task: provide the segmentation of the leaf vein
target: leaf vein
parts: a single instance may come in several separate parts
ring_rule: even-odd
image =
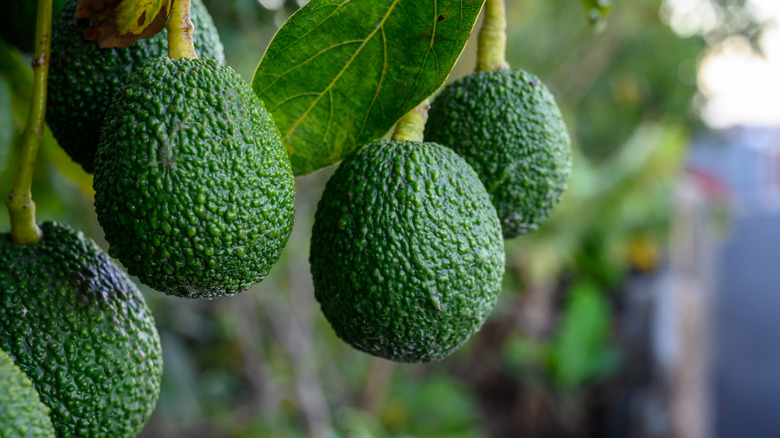
[[[289,101],[300,97],[309,96],[315,96],[319,94],[320,93],[314,92],[302,92],[304,93],[300,93],[293,95],[292,95],[286,98],[272,107],[267,109],[270,112],[272,112]]]
[[[388,67],[387,56],[388,52],[387,41],[384,28],[382,28],[381,33],[383,52],[383,57],[382,72],[375,92],[369,105],[355,140],[359,141],[369,118],[374,105],[378,100],[385,78],[386,72]]]
[[[285,138],[289,139],[298,127],[308,116],[311,111],[317,104],[324,94],[329,91],[342,76],[365,46],[370,39],[375,35],[377,31],[383,28],[385,22],[400,0],[393,0],[387,11],[375,29],[371,31],[369,35],[365,38],[360,46],[350,58],[345,65],[336,75],[327,87],[320,95],[295,122],[285,134]]]
[[[438,17],[438,4],[437,0],[434,0],[433,17],[433,27],[429,47],[425,54],[423,60],[420,64],[420,69],[410,89],[406,99],[404,101],[407,105],[411,95],[414,96],[414,91],[420,80],[425,70],[425,67],[427,63],[429,54],[433,51],[437,29]],[[436,71],[439,72],[438,62],[438,58],[436,61]],[[419,102],[413,102],[415,105]]]
[[[346,45],[353,44],[361,43],[363,40],[349,40],[351,41],[346,41],[336,44],[330,46],[318,52],[302,62],[285,71],[280,74],[276,75],[276,79],[273,81],[262,90],[257,92],[258,95],[262,95],[267,90],[271,87],[276,84],[276,82],[295,70],[305,66],[313,60],[333,49],[335,49]]]
[[[268,58],[263,60],[265,62],[269,62],[282,53],[293,47],[296,43],[316,30],[329,20],[341,7],[347,4],[351,0],[345,0],[340,4],[329,14],[313,27],[309,30],[291,42],[285,47],[281,49],[277,52],[273,54]]]

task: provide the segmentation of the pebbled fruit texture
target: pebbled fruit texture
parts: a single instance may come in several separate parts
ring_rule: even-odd
[[[154,409],[159,392],[162,369],[162,356],[159,339],[151,313],[138,289],[127,276],[91,239],[63,224],[46,222],[40,225],[44,237],[39,243],[27,246],[12,243],[8,234],[0,235],[0,259],[5,261],[0,267],[0,346],[30,378],[42,401],[51,410],[50,415],[59,437],[134,437],[142,428]]]
[[[46,406],[41,403],[39,396],[28,377],[15,365],[11,357],[0,349],[0,437],[7,438],[55,438],[55,433]]]
[[[294,186],[289,159],[278,131],[262,102],[233,70],[214,60],[157,58],[133,75],[117,97],[106,118],[97,155],[94,181],[96,210],[110,246],[110,252],[144,283],[167,294],[196,298],[210,298],[237,293],[262,280],[279,257],[292,229],[294,213]]]
[[[75,12],[77,0],[68,0],[66,6],[53,22],[51,50],[52,54],[49,75],[46,120],[61,147],[90,174],[94,171],[94,158],[98,144],[100,127],[114,95],[121,87],[131,73],[153,58],[167,55],[167,29],[152,37],[141,39],[128,48],[99,49],[96,43],[82,39],[82,26],[75,25],[73,17]],[[210,15],[200,0],[191,0],[191,16],[195,29],[195,47],[199,56],[216,59],[224,63],[223,47]]]
[[[316,297],[326,317],[340,338],[356,348],[371,354],[402,362],[421,362],[445,358],[476,332],[487,318],[499,293],[504,270],[504,250],[498,218],[488,196],[473,169],[452,151],[438,144],[377,140],[360,148],[345,159],[328,182],[317,209],[312,235],[310,258]]]
[[[549,215],[565,190],[571,170],[571,151],[569,135],[554,97],[538,78],[522,70],[478,71],[446,86],[432,103],[425,131],[426,140],[449,146],[466,160],[476,171],[488,192],[501,220],[504,238],[520,236],[536,229]]]

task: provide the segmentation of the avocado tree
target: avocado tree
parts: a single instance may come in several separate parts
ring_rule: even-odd
[[[699,38],[680,43],[672,33],[646,24],[658,12],[658,1],[644,1],[612,11],[611,24],[598,36],[571,24],[592,22],[602,29],[608,5],[586,0],[586,21],[577,2],[511,2],[508,53],[515,65],[535,71],[562,104],[575,150],[573,184],[560,207],[537,233],[504,242],[509,263],[504,288],[529,291],[524,295],[501,293],[493,324],[480,340],[465,343],[450,361],[429,366],[397,366],[352,350],[337,338],[322,313],[309,311],[315,295],[307,261],[309,237],[317,239],[311,254],[320,276],[340,279],[317,290],[336,312],[329,320],[363,330],[395,302],[408,301],[434,315],[468,322],[467,336],[493,306],[494,284],[477,314],[446,299],[441,267],[427,261],[436,251],[463,252],[458,266],[471,266],[482,259],[471,243],[479,239],[443,227],[430,235],[402,234],[397,226],[381,229],[381,221],[429,230],[410,218],[437,220],[437,209],[419,202],[442,181],[423,174],[415,184],[391,179],[397,174],[413,176],[428,154],[394,154],[400,166],[352,177],[356,189],[333,190],[327,220],[317,226],[330,231],[310,236],[315,207],[333,165],[369,143],[381,144],[380,136],[428,141],[429,130],[392,128],[405,115],[425,117],[424,100],[441,87],[454,67],[459,75],[470,74],[477,64],[503,69],[503,16],[494,5],[479,45],[487,48],[475,60],[471,52],[455,66],[482,7],[482,1],[313,1],[293,14],[263,11],[254,1],[209,1],[218,26],[230,63],[242,73],[275,122],[296,181],[296,226],[279,232],[269,252],[280,251],[279,260],[252,291],[213,301],[184,300],[155,292],[141,281],[139,286],[155,315],[166,361],[156,419],[147,433],[220,436],[290,436],[304,429],[313,436],[335,431],[379,436],[397,434],[480,436],[474,392],[454,379],[470,361],[507,362],[507,369],[533,386],[538,371],[528,371],[529,357],[562,391],[577,391],[582,383],[616,368],[608,343],[611,314],[601,288],[614,286],[624,267],[615,263],[614,244],[626,236],[647,231],[648,217],[663,224],[667,188],[653,183],[660,172],[670,182],[686,136],[677,126],[688,122],[687,104],[696,87],[675,80],[690,75],[696,54],[704,45]],[[54,20],[72,33],[71,41],[52,40],[49,88],[45,117],[54,133],[42,124],[43,106],[30,113],[42,138],[34,173],[28,147],[8,147],[27,119],[26,104],[43,83],[34,79],[28,56],[0,39],[0,179],[8,188],[23,154],[41,219],[61,219],[83,230],[141,278],[154,268],[162,281],[154,287],[194,295],[214,295],[212,286],[178,283],[198,273],[215,285],[215,268],[241,266],[247,236],[266,232],[232,226],[252,213],[259,222],[274,209],[258,206],[283,192],[285,212],[291,215],[289,183],[241,197],[242,187],[257,184],[260,176],[245,167],[254,159],[235,160],[243,145],[226,154],[208,141],[228,131],[252,137],[251,130],[233,129],[244,91],[221,100],[206,93],[211,81],[186,76],[192,69],[174,67],[167,60],[134,84],[168,75],[156,85],[141,85],[123,96],[127,106],[105,137],[125,138],[133,153],[106,145],[101,153],[104,170],[91,177],[105,111],[132,71],[167,53],[169,37],[181,43],[181,32],[164,30],[172,2],[83,1],[54,6],[72,11]],[[562,315],[548,318],[546,328],[559,321],[560,334],[530,342],[513,332],[501,359],[481,348],[497,343],[494,327],[515,318],[515,299],[540,316],[529,302],[542,283],[555,283],[565,270],[590,278],[602,287],[574,287]],[[221,41],[212,38],[199,1],[192,0],[194,50],[200,58],[221,59]],[[374,287],[370,302],[352,298],[355,314],[371,307],[370,315],[338,321],[349,302],[338,292],[362,283]],[[376,278],[422,284],[423,296],[381,295]],[[438,347],[458,344],[456,336],[440,343],[430,331],[422,337],[406,323],[387,332]],[[370,235],[388,236],[380,259],[368,260]],[[465,208],[449,180],[440,189],[454,205],[444,216]],[[80,237],[65,239],[101,260],[105,257]],[[281,29],[275,35],[246,24],[261,20]],[[204,101],[188,108],[181,90],[191,90]],[[648,63],[642,54],[660,45],[668,49]],[[396,199],[361,194],[362,205],[352,201],[357,193],[398,193]],[[410,313],[397,313],[384,321],[419,321]],[[100,225],[94,213],[93,189],[102,200]],[[388,198],[403,208],[404,215],[382,208]],[[79,107],[102,111],[77,122]],[[105,369],[104,360],[88,370],[92,379]],[[368,336],[359,333],[352,343],[371,347]],[[102,223],[111,223],[112,236],[104,243]],[[448,280],[468,283],[470,269]],[[80,68],[55,80],[57,68],[70,72],[69,63]],[[100,284],[77,276],[74,287]],[[561,179],[551,178],[549,186],[562,193]],[[533,77],[524,83],[537,92],[542,89]],[[301,2],[287,1],[284,11],[297,10]],[[215,79],[228,74],[212,63]],[[144,310],[130,292],[130,307]],[[29,306],[12,306],[17,318]],[[653,28],[641,39],[633,30]],[[484,260],[504,259],[492,250]],[[41,255],[23,256],[35,266]],[[235,46],[254,47],[237,55]],[[644,203],[648,193],[661,202]],[[115,43],[129,48],[97,48]],[[29,251],[35,244],[9,249]],[[499,408],[481,409],[498,416]],[[566,154],[557,163],[565,170]],[[72,26],[77,8],[81,18]]]
[[[46,119],[63,150],[87,172],[94,172],[95,208],[110,251],[143,284],[164,293],[189,298],[214,298],[244,291],[265,278],[290,237],[294,213],[294,179],[345,159],[324,192],[315,224],[311,256],[316,296],[339,337],[361,350],[397,361],[424,362],[448,356],[481,327],[498,298],[504,269],[504,251],[497,206],[505,223],[522,222],[521,231],[504,232],[506,238],[534,229],[558,201],[568,178],[571,154],[565,127],[553,98],[534,77],[504,84],[485,83],[485,91],[519,96],[495,102],[474,100],[474,119],[451,123],[496,126],[486,139],[506,131],[514,153],[525,156],[521,166],[505,161],[505,154],[491,155],[490,172],[516,181],[499,201],[490,197],[501,181],[482,181],[469,164],[444,144],[423,142],[429,97],[443,84],[461,54],[484,1],[316,0],[299,9],[277,32],[260,61],[250,87],[223,61],[221,43],[200,0],[143,1],[67,0],[52,28],[52,0],[39,0],[33,58],[32,98],[15,177],[7,202],[11,229],[0,246],[0,254],[9,263],[0,269],[0,346],[32,380],[59,436],[135,436],[152,413],[159,393],[162,362],[159,337],[150,311],[134,282],[89,239],[64,224],[37,221],[32,178]],[[487,1],[478,59],[480,68],[504,69],[505,18],[503,0]],[[480,107],[507,105],[509,119],[486,119]],[[0,419],[0,426],[18,421],[10,415]],[[395,125],[391,141],[380,139]],[[457,132],[441,142],[459,142]],[[507,198],[526,200],[507,207]],[[436,123],[448,124],[444,113]]]

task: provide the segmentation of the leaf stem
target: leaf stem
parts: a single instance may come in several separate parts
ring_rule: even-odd
[[[186,58],[196,59],[198,56],[195,50],[193,37],[195,30],[190,13],[191,0],[173,0],[171,14],[167,21],[166,25],[168,32],[168,56],[173,59]]]
[[[36,159],[44,127],[47,92],[47,83],[50,58],[52,11],[52,0],[38,0],[35,43],[32,65],[34,74],[33,93],[30,110],[22,136],[22,145],[21,158],[13,185],[6,202],[10,218],[12,241],[17,244],[27,245],[39,242],[42,237],[42,233],[35,220],[35,204],[32,199],[31,188]]]
[[[476,71],[490,71],[508,69],[509,66],[505,59],[506,45],[506,16],[504,0],[486,0],[484,12],[484,20],[478,36],[477,62]]]
[[[405,114],[398,122],[395,126],[395,130],[393,133],[393,141],[423,141],[423,133],[425,130],[425,124],[428,120],[428,109],[432,106],[427,98],[412,110]]]

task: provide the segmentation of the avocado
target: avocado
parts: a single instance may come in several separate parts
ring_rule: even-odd
[[[48,414],[48,409],[41,401],[30,380],[14,363],[11,357],[0,349],[0,437],[7,438],[55,438],[55,432]]]
[[[153,58],[167,55],[167,29],[152,37],[141,39],[128,48],[99,49],[96,43],[82,39],[83,23],[73,21],[77,0],[68,0],[66,6],[53,22],[46,120],[59,144],[67,153],[89,173],[94,172],[94,158],[99,138],[99,132],[103,119],[115,93],[120,89],[131,73]],[[200,0],[191,0],[191,18],[195,27],[194,42],[195,48],[200,56],[217,59],[224,63],[223,47],[210,15]]]
[[[42,401],[50,410],[51,419],[59,436],[134,437],[142,428],[154,409],[159,392],[162,369],[162,357],[159,339],[151,313],[138,289],[121,269],[90,239],[64,224],[45,222],[40,224],[42,241],[32,245],[15,245],[6,233],[0,237],[0,305],[0,348],[9,354],[20,369],[30,378]]]
[[[316,298],[324,314],[339,337],[361,351],[400,362],[421,362],[442,359],[456,349],[481,327],[496,301],[504,271],[504,249],[499,220],[486,192],[473,169],[450,149],[434,143],[376,140],[365,145],[346,157],[327,183],[316,212],[311,241],[310,260]]]
[[[476,171],[488,192],[501,220],[504,238],[520,236],[536,229],[546,219],[562,196],[567,184],[571,169],[571,151],[569,135],[553,95],[537,77],[521,70],[479,71],[460,79],[445,87],[431,105],[428,122],[425,129],[425,139],[450,147],[464,158]]]
[[[238,293],[262,280],[279,257],[292,229],[294,214],[294,187],[289,158],[278,131],[262,102],[232,69],[212,59],[171,59],[163,57],[152,60],[130,77],[125,87],[119,92],[106,117],[95,162],[94,186],[96,212],[110,246],[110,254],[120,260],[129,272],[151,287],[168,294],[194,298],[211,298]]]
[[[32,52],[34,47],[37,16],[38,2],[30,0],[6,0],[4,3],[4,9],[2,14],[0,14],[0,36],[8,42],[25,52]],[[66,0],[52,0],[52,13],[56,14],[63,9]]]

